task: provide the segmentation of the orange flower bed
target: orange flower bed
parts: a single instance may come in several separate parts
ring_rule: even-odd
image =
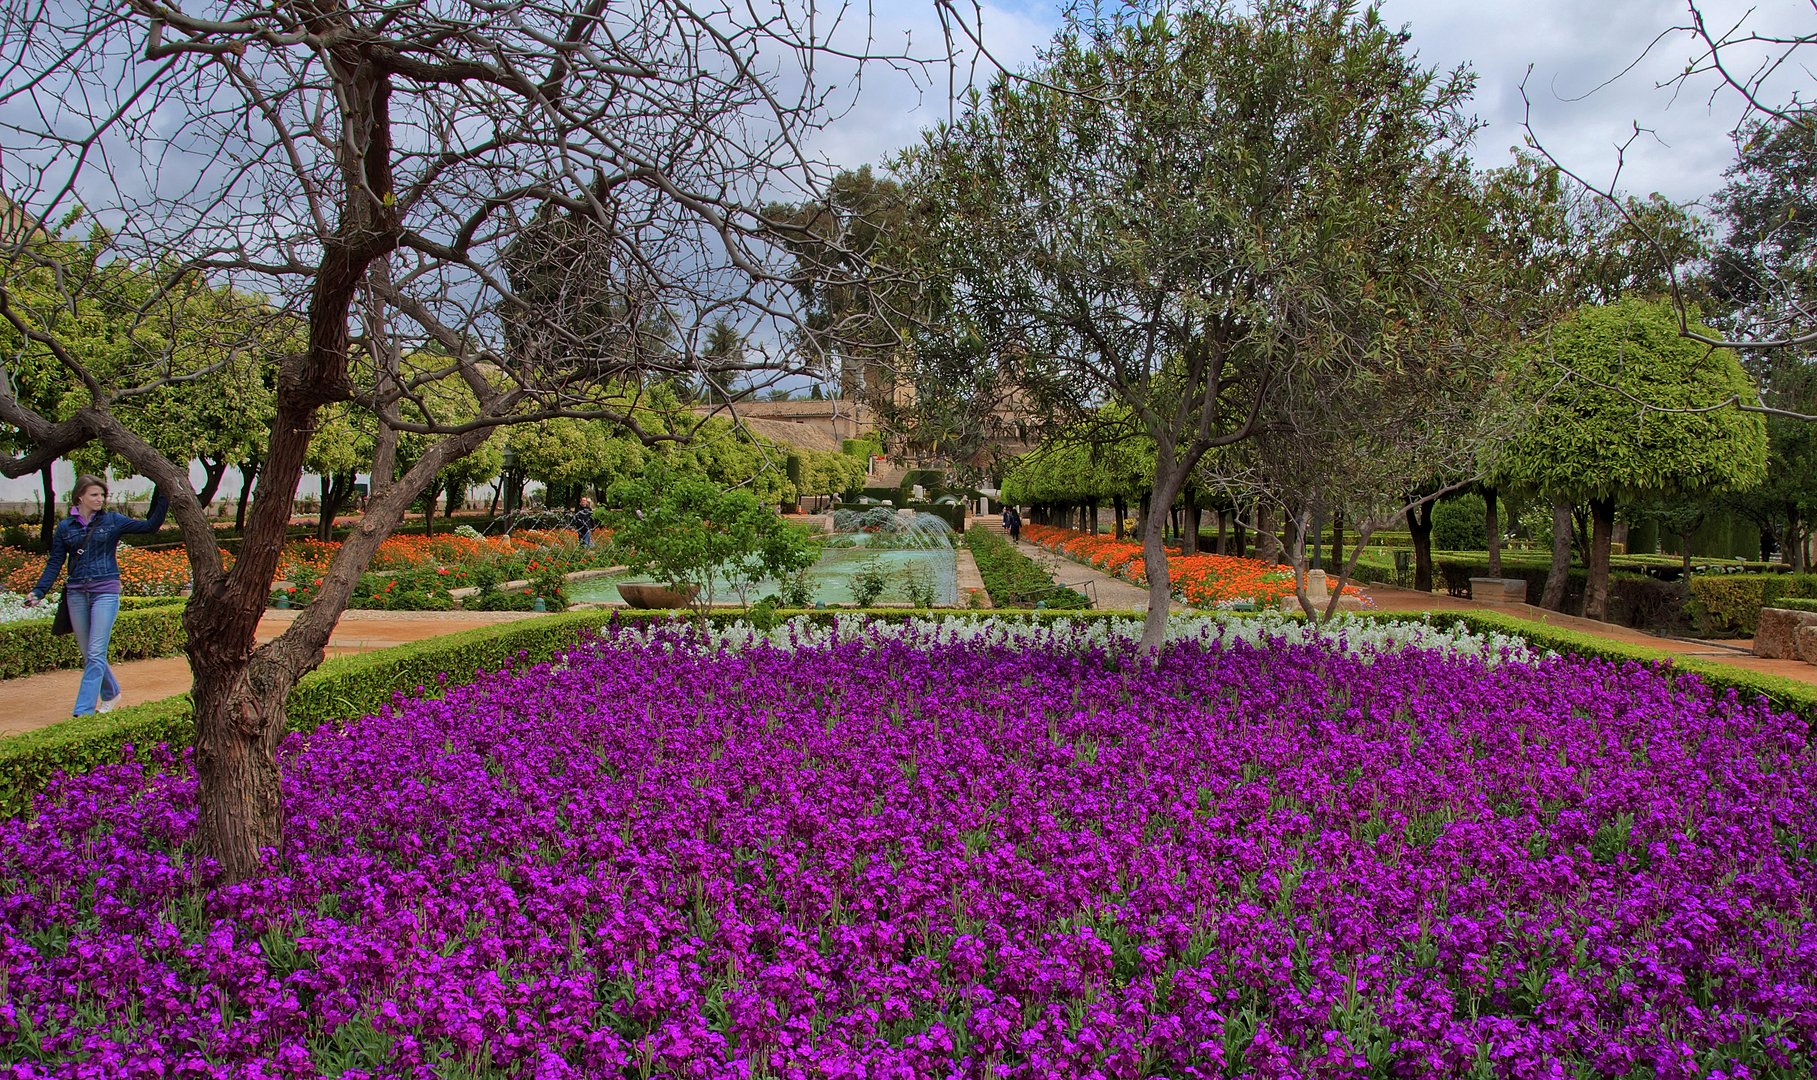
[[[430,537],[416,535],[389,537],[381,543],[368,570],[397,571],[428,567],[468,567],[492,562],[529,552],[578,552],[577,534],[564,530],[522,530],[508,536],[474,539],[451,533]],[[190,585],[191,576],[186,553],[181,547],[151,552],[122,543],[117,552],[124,595],[147,596],[177,595]],[[294,581],[320,579],[342,544],[303,538],[286,544],[280,559],[276,577]],[[13,548],[0,548],[0,589],[24,594],[34,586],[44,566],[44,556]],[[232,567],[234,557],[222,549],[223,566]],[[611,534],[596,528],[594,537],[602,541]]]
[[[569,530],[521,530],[505,536],[475,539],[451,533],[427,537],[419,535],[390,536],[381,542],[367,570],[382,572],[399,571],[430,567],[473,566],[494,562],[518,554],[547,549],[578,551],[578,535]],[[278,577],[290,580],[321,578],[342,544],[306,538],[287,544],[280,560]],[[596,529],[593,534],[597,541],[609,537],[608,531]]]
[[[1261,606],[1272,606],[1295,592],[1292,568],[1231,556],[1208,554],[1185,555],[1170,547],[1168,561],[1170,584],[1175,595],[1196,608],[1248,602]],[[1138,585],[1148,584],[1140,542],[1033,524],[1023,527],[1023,535],[1030,542]],[[1362,590],[1351,584],[1344,591],[1360,597]]]
[[[130,596],[176,596],[189,586],[191,577],[187,556],[182,548],[159,551],[148,551],[124,544],[117,549],[117,559],[121,572],[122,594]],[[45,557],[13,549],[2,549],[0,553],[0,566],[10,566],[0,586],[9,591],[23,593],[34,587],[44,567]],[[222,556],[226,565],[231,565],[232,557],[223,550]]]

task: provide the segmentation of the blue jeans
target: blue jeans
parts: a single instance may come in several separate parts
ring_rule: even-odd
[[[119,612],[120,600],[119,595],[93,594],[70,591],[68,595],[71,622],[79,651],[85,660],[81,682],[72,715],[80,716],[95,713],[99,699],[111,700],[119,695],[120,688],[107,662],[111,632]]]

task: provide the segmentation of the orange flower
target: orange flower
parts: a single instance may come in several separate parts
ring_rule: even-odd
[[[1171,548],[1167,559],[1170,585],[1175,596],[1196,607],[1246,601],[1270,607],[1294,592],[1294,576],[1291,568],[1240,557],[1210,554],[1185,555]],[[1042,525],[1024,525],[1023,534],[1030,542],[1139,585],[1148,584],[1140,543]],[[1360,596],[1362,591],[1354,584],[1345,587],[1347,593]]]

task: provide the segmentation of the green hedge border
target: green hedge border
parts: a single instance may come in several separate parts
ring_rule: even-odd
[[[122,597],[122,609],[112,632],[110,652],[115,660],[135,660],[172,656],[182,653],[186,641],[182,624],[184,597]],[[71,669],[82,666],[73,635],[56,636],[51,633],[51,617],[0,623],[0,681],[54,670]]]
[[[309,731],[322,724],[378,711],[400,693],[423,695],[472,681],[478,673],[546,660],[558,650],[576,643],[583,631],[614,623],[658,622],[682,618],[673,613],[595,610],[556,614],[477,629],[354,656],[333,658],[299,681],[286,712],[292,730]],[[29,811],[33,797],[60,771],[82,772],[120,759],[125,747],[192,742],[193,726],[187,694],[68,721],[0,740],[0,815],[10,817]],[[1486,612],[1364,612],[1359,617],[1391,622],[1424,622],[1522,638],[1535,647],[1620,663],[1665,664],[1672,672],[1693,675],[1712,688],[1760,698],[1817,726],[1817,685],[1533,623],[1510,616]],[[928,616],[1029,621],[1127,619],[1141,612],[1007,609],[941,612],[907,609],[783,611],[778,618],[802,617],[820,625],[840,616],[861,615],[885,622]],[[705,618],[716,626],[746,621],[743,612],[710,612]]]
[[[1806,612],[1817,612],[1817,599],[1803,598],[1783,598],[1774,600],[1766,606],[1779,609]]]
[[[1044,610],[1085,610],[1091,607],[1090,598],[1069,588],[1057,585],[1052,575],[1033,560],[1014,548],[998,530],[976,525],[964,532],[963,543],[972,553],[986,592],[994,602],[1023,603],[1038,600],[1044,603]]]

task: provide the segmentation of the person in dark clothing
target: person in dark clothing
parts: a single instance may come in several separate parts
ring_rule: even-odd
[[[1019,542],[1022,523],[1019,513],[1015,507],[1006,507],[1003,517],[1004,525],[1012,542]]]
[[[70,570],[64,587],[73,631],[85,663],[72,716],[110,711],[121,690],[106,659],[113,627],[119,611],[121,583],[116,553],[121,536],[128,533],[155,533],[165,519],[169,502],[161,491],[155,492],[145,520],[106,510],[107,488],[100,478],[86,474],[78,478],[72,493],[72,513],[54,530],[47,565],[26,603],[36,606],[50,590],[66,560]]]
[[[575,513],[572,520],[573,526],[577,532],[581,546],[590,549],[593,545],[591,534],[594,522],[594,513],[593,504],[590,498],[582,497],[580,509]]]

